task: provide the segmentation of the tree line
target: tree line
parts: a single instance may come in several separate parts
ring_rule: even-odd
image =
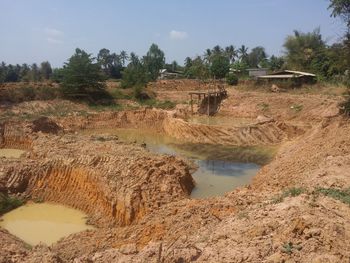
[[[25,63],[21,65],[18,64],[14,65],[7,65],[4,61],[0,65],[0,83],[8,82],[29,81],[34,82],[44,80],[49,80],[52,76],[53,71],[51,65],[48,61],[44,61],[39,66],[35,63],[29,65]]]
[[[203,55],[194,57],[187,57],[184,62],[184,66],[180,66],[175,60],[169,64],[165,64],[165,54],[156,44],[152,44],[145,55],[139,56],[133,52],[129,54],[124,51],[116,53],[104,48],[99,51],[96,58],[82,49],[76,49],[75,54],[60,68],[53,70],[49,62],[42,62],[39,67],[37,64],[9,65],[2,62],[0,68],[0,83],[4,82],[53,80],[60,83],[64,93],[70,96],[77,94],[90,94],[94,92],[99,92],[105,88],[104,81],[109,78],[121,79],[121,88],[133,87],[137,93],[150,81],[156,80],[161,69],[165,68],[171,71],[182,71],[184,76],[188,78],[206,79],[211,78],[220,79],[229,78],[236,74],[244,74],[248,68],[266,68],[272,71],[283,69],[306,71],[314,73],[320,78],[326,80],[335,79],[350,82],[349,70],[350,66],[350,9],[349,0],[331,0],[329,7],[332,11],[332,16],[341,18],[347,26],[347,31],[341,42],[329,45],[323,39],[319,29],[306,33],[297,30],[287,37],[283,45],[285,50],[283,56],[268,56],[264,47],[258,46],[251,49],[244,45],[236,48],[232,45],[225,47],[217,45],[204,51]]]
[[[165,53],[155,44],[151,45],[146,55],[140,57],[133,52],[129,54],[124,50],[117,54],[105,48],[99,51],[96,58],[89,54],[90,62],[96,64],[100,72],[106,78],[122,79],[122,87],[141,85],[158,78],[159,70],[164,68],[170,71],[182,71],[185,77],[202,79],[211,78],[220,79],[226,77],[229,72],[245,72],[250,68],[265,68],[271,71],[286,69],[308,71],[317,74],[321,79],[330,80],[335,77],[343,76],[349,68],[350,62],[349,40],[347,36],[340,42],[329,45],[324,41],[319,28],[311,32],[305,33],[296,30],[286,38],[284,45],[284,56],[268,56],[264,47],[258,46],[251,49],[244,45],[238,48],[231,45],[224,47],[217,45],[204,51],[202,56],[187,57],[184,62],[184,66],[180,66],[175,60],[169,64],[165,64]],[[52,79],[59,82],[62,78],[62,73],[69,63],[60,68],[53,70],[48,60],[40,64],[6,65],[3,61],[0,65],[0,83],[6,82],[29,81],[38,81]]]

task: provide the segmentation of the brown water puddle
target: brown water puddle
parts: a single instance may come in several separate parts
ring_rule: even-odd
[[[0,159],[1,157],[10,158],[20,158],[25,152],[26,151],[16,149],[4,148],[0,148]]]
[[[35,245],[41,242],[50,245],[56,242],[63,237],[79,232],[90,229],[94,227],[86,225],[86,216],[83,212],[61,205],[46,203],[33,203],[31,204],[27,204],[20,207],[5,214],[0,220],[0,226],[8,230],[12,234],[23,240],[25,242],[31,245]]]

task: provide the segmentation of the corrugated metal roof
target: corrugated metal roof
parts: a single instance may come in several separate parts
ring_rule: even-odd
[[[284,71],[275,72],[268,75],[286,75],[286,73],[297,75],[306,76],[310,76],[314,77],[317,75],[310,73],[298,71],[286,70],[282,70]]]
[[[297,76],[299,75],[289,74],[282,74],[280,75],[272,75],[258,76],[258,78],[265,79],[282,79],[286,78],[284,79],[291,78],[298,78],[302,77],[301,75]]]

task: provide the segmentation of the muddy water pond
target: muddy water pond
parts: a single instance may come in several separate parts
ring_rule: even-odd
[[[90,229],[94,227],[86,225],[86,216],[83,212],[61,205],[46,203],[30,203],[22,206],[5,214],[5,215],[0,218],[0,226],[8,230],[12,234],[23,240],[25,242],[30,245],[35,245],[41,242],[49,245],[68,235]]]
[[[103,134],[117,135],[121,141],[130,142],[134,142],[139,144],[146,143],[146,148],[153,152],[157,153],[174,155],[184,157],[193,161],[199,167],[192,175],[196,183],[195,187],[191,194],[191,198],[203,198],[222,195],[240,186],[249,184],[260,168],[262,164],[269,162],[273,155],[274,149],[258,147],[238,147],[215,145],[210,145],[182,143],[172,138],[146,130],[126,129],[99,129],[95,130],[86,130],[81,133],[96,136]]]
[[[25,152],[26,151],[16,149],[4,148],[0,148],[0,158],[4,157],[7,158],[20,158]]]

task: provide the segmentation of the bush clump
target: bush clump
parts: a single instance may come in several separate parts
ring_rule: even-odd
[[[226,81],[228,85],[234,86],[238,85],[238,77],[236,75],[232,74],[228,74],[226,77]]]
[[[14,197],[11,197],[6,195],[2,193],[0,193],[0,215],[8,212],[22,205],[23,205],[24,202],[21,200]]]

